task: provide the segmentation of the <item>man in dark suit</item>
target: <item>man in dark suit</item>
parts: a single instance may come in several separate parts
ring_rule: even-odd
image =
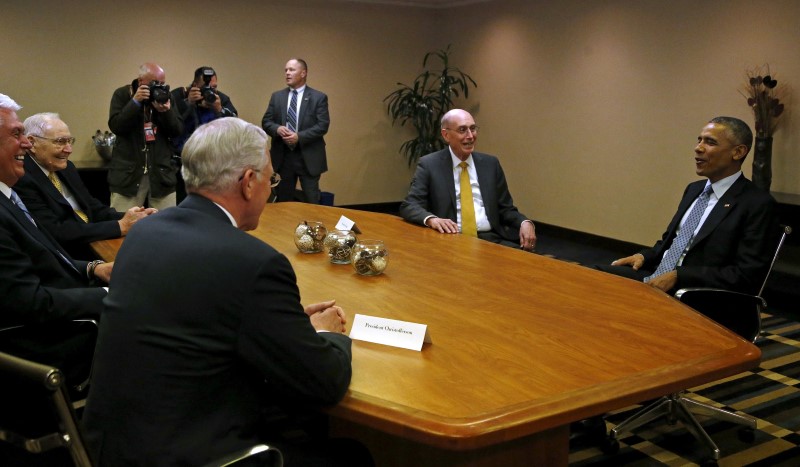
[[[87,439],[99,465],[203,465],[225,454],[262,441],[287,449],[287,465],[316,465],[311,461],[297,461],[294,453],[264,432],[263,415],[279,406],[312,406],[334,404],[346,394],[351,376],[351,341],[345,334],[345,312],[331,301],[302,307],[292,265],[285,256],[244,231],[255,229],[270,193],[272,166],[267,155],[267,136],[261,129],[238,118],[226,117],[200,126],[183,147],[183,172],[189,196],[178,206],[138,222],[121,247],[100,330],[92,386],[84,416]]]
[[[696,174],[708,178],[688,185],[677,210],[661,239],[652,247],[630,256],[616,260],[610,265],[598,265],[598,269],[646,282],[664,291],[673,291],[680,288],[702,286],[756,293],[764,280],[777,240],[777,222],[774,199],[766,192],[758,188],[741,173],[741,166],[752,145],[753,137],[749,126],[738,118],[718,117],[711,120],[701,131],[695,147]]]
[[[66,373],[68,382],[78,384],[86,376],[94,346],[94,336],[82,332],[72,335],[66,323],[76,318],[98,318],[103,308],[102,299],[107,293],[102,287],[94,286],[95,279],[106,282],[110,279],[112,264],[72,260],[69,256],[48,233],[37,226],[13,188],[24,173],[24,158],[31,145],[25,136],[23,124],[18,120],[16,112],[21,107],[7,96],[0,93],[0,203],[0,295],[2,299],[0,318],[0,329],[19,327],[3,333],[0,339],[0,350],[28,359],[57,366]]]
[[[54,113],[40,113],[27,118],[25,122],[25,132],[32,146],[25,160],[25,174],[14,187],[39,225],[46,230],[75,258],[87,260],[97,259],[89,244],[94,241],[115,238],[126,235],[131,226],[140,219],[158,211],[153,208],[132,207],[123,213],[104,205],[90,194],[81,179],[75,166],[68,159],[72,152],[74,139],[71,135],[68,126]]]
[[[293,201],[296,183],[299,178],[306,202],[318,204],[320,200],[319,181],[322,173],[328,171],[324,136],[328,131],[330,121],[327,96],[323,93],[307,86],[307,65],[304,60],[297,58],[288,61],[285,67],[285,78],[288,88],[273,93],[262,121],[262,127],[272,139],[270,153],[276,172],[280,174],[282,182],[277,189],[277,201]]]
[[[533,222],[520,213],[514,205],[503,171],[497,158],[490,155],[474,152],[478,129],[472,116],[464,110],[454,109],[444,114],[441,124],[441,134],[448,145],[446,149],[424,156],[420,160],[408,194],[400,207],[400,214],[406,221],[427,226],[441,233],[464,233],[497,243],[532,251],[537,241]],[[461,186],[469,187],[471,203],[464,203],[468,208],[467,222],[463,223]]]

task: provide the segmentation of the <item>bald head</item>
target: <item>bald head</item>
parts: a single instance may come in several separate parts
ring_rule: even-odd
[[[146,84],[152,81],[156,81],[163,84],[166,80],[164,70],[160,66],[156,64],[151,62],[143,63],[139,68],[139,74],[138,76],[140,84]]]

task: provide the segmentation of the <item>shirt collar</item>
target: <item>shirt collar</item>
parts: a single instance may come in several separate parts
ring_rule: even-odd
[[[459,165],[462,161],[457,157],[450,146],[448,146],[448,149],[450,153],[452,165],[454,169],[459,166]],[[471,153],[465,161],[467,163],[469,167],[474,167],[474,164],[472,154]]]
[[[289,88],[290,92],[293,91],[291,90],[297,91],[298,94],[302,94],[305,89],[307,85],[305,85],[305,84],[295,89]]]
[[[238,225],[236,221],[229,211],[228,211],[221,205],[215,202],[213,203],[222,210],[229,219],[231,223],[234,227],[238,228]]]
[[[732,175],[724,178],[715,182],[711,184],[712,189],[717,199],[721,198],[736,181],[742,175],[742,171],[738,171]]]
[[[0,192],[2,192],[9,200],[11,193],[12,189],[7,185],[3,182],[0,182]]]

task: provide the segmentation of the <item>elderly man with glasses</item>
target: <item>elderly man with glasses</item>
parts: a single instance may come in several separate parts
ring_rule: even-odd
[[[454,109],[444,115],[441,122],[441,134],[449,148],[424,156],[420,160],[408,194],[400,208],[400,215],[407,221],[426,226],[443,233],[468,235],[501,244],[530,251],[534,249],[536,241],[535,228],[533,222],[520,213],[514,205],[503,171],[497,158],[490,155],[474,152],[478,129],[472,116],[464,110]]]
[[[287,465],[370,465],[349,457],[337,442],[316,441],[295,446],[300,440],[284,440],[278,435],[284,426],[265,426],[278,407],[296,409],[337,403],[346,393],[351,379],[351,341],[345,334],[345,312],[332,300],[303,307],[291,264],[285,256],[245,231],[256,229],[275,180],[267,150],[267,135],[262,129],[237,118],[225,117],[198,127],[184,146],[182,172],[189,196],[177,206],[142,221],[125,240],[118,253],[113,286],[109,291],[100,330],[91,391],[83,418],[86,436],[99,465],[204,465],[226,453],[263,441],[282,449]],[[341,462],[329,458],[342,455]]]
[[[16,190],[39,225],[48,231],[74,258],[88,260],[97,259],[89,245],[92,241],[123,237],[136,221],[158,211],[153,208],[132,207],[123,213],[105,205],[91,195],[82,181],[74,164],[69,161],[75,140],[66,124],[54,113],[39,113],[27,118],[25,122],[25,133],[31,145],[24,162],[25,174],[18,182]]]

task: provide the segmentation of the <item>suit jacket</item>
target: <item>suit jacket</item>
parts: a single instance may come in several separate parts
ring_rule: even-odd
[[[432,216],[447,218],[457,222],[456,200],[452,161],[449,148],[422,157],[419,162],[407,196],[400,206],[400,215],[407,221],[418,224],[423,224],[425,217]],[[493,232],[510,241],[519,241],[519,225],[527,219],[514,205],[502,168],[497,157],[473,151],[472,156],[474,161],[481,193],[487,216]]]
[[[84,417],[87,439],[99,465],[130,466],[203,465],[212,459],[259,441],[260,412],[279,404],[335,404],[347,391],[351,375],[350,338],[338,333],[316,333],[302,307],[293,269],[286,257],[258,239],[233,227],[223,211],[208,199],[191,193],[180,205],[141,220],[130,231],[119,252],[100,330],[92,383]]]
[[[15,184],[15,189],[38,224],[49,232],[73,257],[87,260],[94,259],[95,255],[89,246],[90,242],[120,237],[121,233],[118,221],[124,214],[104,205],[89,193],[73,163],[68,161],[66,169],[56,172],[63,186],[67,187],[89,219],[88,224],[79,218],[70,204],[56,188],[41,169],[31,157],[25,157],[25,175]]]
[[[98,318],[103,308],[102,298],[107,294],[101,287],[91,287],[86,276],[86,262],[71,260],[68,256],[47,233],[33,225],[21,210],[10,201],[4,194],[0,193],[0,294],[2,301],[0,308],[0,329],[15,326],[27,326],[12,333],[12,337],[5,333],[0,340],[0,350],[36,361],[57,366],[67,374],[72,374],[71,363],[83,356],[83,344],[76,341],[64,329],[65,321],[78,318]]]
[[[698,232],[685,256],[681,266],[677,266],[678,281],[675,288],[702,286],[753,293],[757,293],[764,279],[777,244],[778,236],[778,225],[775,209],[775,200],[766,192],[758,188],[742,175],[717,202]],[[706,181],[701,179],[687,186],[677,211],[662,237],[654,246],[641,252],[645,259],[643,269],[655,270],[664,254],[676,236],[676,231],[685,213],[704,188]]]
[[[298,117],[298,145],[295,151],[300,150],[310,176],[317,176],[327,171],[326,144],[323,137],[328,131],[330,123],[327,95],[321,92],[306,86],[303,94]],[[286,125],[287,111],[291,89],[287,88],[272,94],[266,111],[262,120],[262,127],[271,138],[271,146],[270,153],[274,170],[278,173],[290,149],[277,134],[278,127]]]

